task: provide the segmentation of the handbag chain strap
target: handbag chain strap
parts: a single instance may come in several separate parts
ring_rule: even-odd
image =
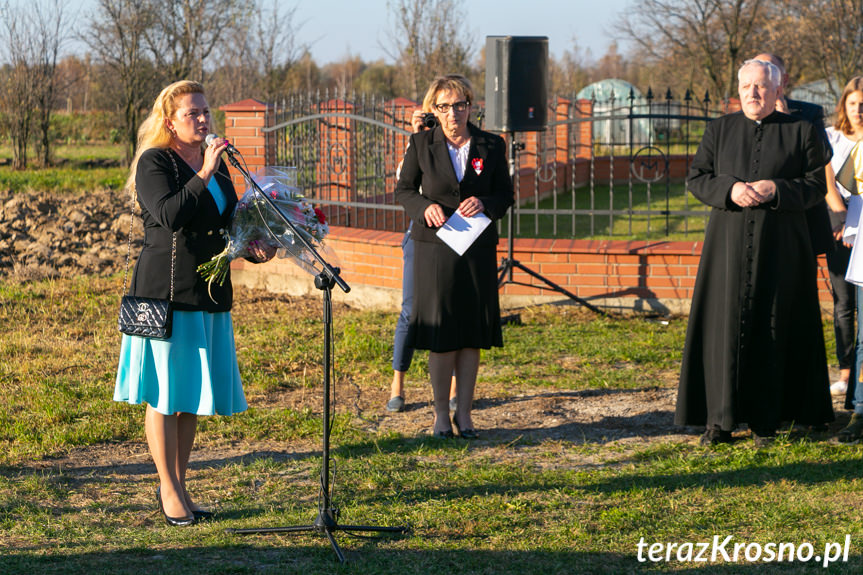
[[[131,201],[131,211],[130,224],[128,238],[128,247],[124,275],[123,290],[123,294],[127,294],[127,284],[128,270],[130,261],[133,231],[134,217],[134,210],[137,198],[137,189],[135,188]],[[171,276],[169,301],[173,301],[174,291],[175,258],[176,252],[176,232],[172,232],[172,239]],[[176,181],[179,188],[179,177],[178,168],[172,152],[168,149],[168,155],[172,162]]]

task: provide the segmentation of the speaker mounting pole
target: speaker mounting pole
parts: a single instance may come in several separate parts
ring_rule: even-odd
[[[577,303],[602,316],[608,316],[606,312],[586,301],[527,267],[514,258],[514,228],[515,210],[511,210],[508,216],[507,229],[507,257],[502,259],[501,264],[498,268],[498,289],[509,283],[522,286],[543,288],[534,284],[515,281],[513,277],[513,269],[517,268],[533,278],[542,282],[551,289],[565,295]],[[514,132],[509,132],[510,147],[509,164],[509,171],[511,179],[514,183],[516,177],[517,153],[525,147],[524,143],[516,141]]]
[[[508,134],[510,147],[509,160],[509,174],[516,184],[517,153],[525,148],[524,144],[516,141],[515,133],[543,131],[547,128],[548,105],[547,84],[548,38],[543,36],[486,36],[485,129]],[[499,268],[498,288],[509,283],[545,289],[541,286],[513,281],[513,269],[517,268],[533,278],[542,282],[551,289],[564,295],[596,313],[603,315],[608,314],[518,262],[514,257],[513,251],[515,208],[510,210],[507,227],[508,231],[507,257],[503,259]]]

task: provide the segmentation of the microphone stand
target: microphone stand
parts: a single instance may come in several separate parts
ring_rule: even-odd
[[[343,564],[346,560],[334,536],[334,532],[338,530],[353,532],[365,531],[397,533],[406,533],[410,530],[406,527],[394,527],[351,525],[339,525],[338,520],[339,510],[332,505],[332,497],[330,483],[330,390],[332,323],[332,287],[337,284],[346,294],[350,291],[350,287],[339,275],[340,270],[329,265],[320,254],[281,211],[275,203],[260,187],[235,157],[234,152],[228,151],[229,162],[240,172],[244,178],[268,204],[279,218],[310,253],[321,266],[322,270],[315,278],[315,287],[323,292],[324,349],[323,362],[324,375],[323,384],[322,465],[321,474],[321,495],[317,517],[312,524],[295,526],[236,529],[225,529],[226,533],[240,535],[270,533],[298,533],[315,531],[326,535],[338,559]]]

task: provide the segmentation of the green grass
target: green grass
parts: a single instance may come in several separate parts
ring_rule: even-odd
[[[630,190],[629,183],[598,183],[592,193],[589,187],[581,187],[572,192],[564,192],[537,202],[531,201],[519,207],[515,233],[516,237],[594,239],[599,240],[612,239],[690,241],[702,239],[709,209],[685,191],[683,182],[670,184],[666,190],[665,184],[633,184]],[[509,215],[500,224],[506,236]],[[674,212],[696,212],[688,216]],[[610,209],[621,213],[608,214]]]
[[[112,402],[106,392],[113,384],[118,339],[115,314],[122,278],[83,278],[23,284],[0,281],[0,383],[12,393],[0,393],[0,464],[53,455],[69,447],[140,437],[141,423],[127,407]],[[636,389],[674,376],[685,322],[676,319],[669,326],[643,319],[616,319],[586,316],[576,307],[546,308],[522,311],[523,325],[506,328],[507,346],[485,352],[480,379],[482,385],[505,386],[504,394],[514,394],[527,389]],[[317,388],[322,377],[321,311],[307,299],[289,322],[284,320],[285,303],[268,294],[259,294],[237,303],[235,328],[246,393],[252,400],[285,391]],[[391,376],[389,361],[395,320],[392,313],[349,310],[338,316],[334,343],[338,352],[337,378],[362,386],[377,386]],[[310,415],[276,408],[258,409],[253,405],[247,417],[210,419],[203,424],[222,437],[287,440],[314,434],[318,427],[303,425]],[[419,352],[407,376],[412,382],[426,379],[424,352]]]
[[[283,398],[304,392],[317,397],[320,378],[320,301],[242,291],[234,313],[240,363],[251,410],[233,418],[202,418],[190,480],[202,502],[217,502],[221,520],[184,529],[166,528],[153,507],[154,472],[143,443],[142,410],[110,401],[119,339],[114,324],[121,278],[85,277],[26,284],[0,281],[0,543],[0,573],[96,574],[107,573],[481,573],[485,574],[566,573],[859,573],[863,565],[862,448],[789,434],[767,449],[755,450],[749,440],[712,449],[672,438],[647,441],[609,441],[566,434],[556,439],[441,441],[370,426],[384,411],[356,418],[350,405],[337,405],[333,440],[336,477],[334,502],[341,510],[340,524],[408,525],[408,535],[359,540],[340,530],[335,535],[351,562],[340,566],[323,534],[240,536],[226,534],[224,528],[306,525],[316,519],[320,413],[309,407],[282,405]],[[674,386],[686,321],[675,317],[666,324],[636,317],[598,318],[572,307],[524,309],[521,324],[505,326],[506,348],[483,354],[480,388],[504,402],[528,392],[611,389],[625,401],[627,390]],[[819,555],[827,542],[842,542],[851,535],[850,560],[828,568],[800,562],[778,564],[638,562],[638,542],[710,542],[715,535],[746,543],[811,542]],[[394,314],[347,309],[337,302],[334,333],[338,383],[371,392],[387,382]],[[425,380],[425,357],[419,353],[409,374],[410,381]],[[93,457],[107,450],[121,459],[110,464]],[[68,468],[56,458],[70,454],[79,464]]]
[[[54,149],[54,155],[57,160],[55,166],[44,168],[29,167],[25,170],[12,170],[11,165],[12,152],[8,146],[0,146],[0,189],[9,190],[13,192],[32,191],[51,193],[77,193],[81,190],[91,190],[99,188],[121,189],[129,170],[122,166],[123,148],[117,145],[103,144],[78,144],[76,145],[57,145]]]

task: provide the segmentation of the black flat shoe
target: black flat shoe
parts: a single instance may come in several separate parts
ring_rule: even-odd
[[[214,512],[203,510],[193,510],[194,518],[196,522],[201,521],[208,521],[213,519],[215,515]]]
[[[432,436],[435,438],[444,439],[449,439],[454,438],[453,430],[446,430],[444,431],[439,431],[433,432]]]
[[[461,438],[469,440],[478,439],[478,434],[472,429],[460,429],[457,420],[457,411],[453,413],[452,424],[453,428],[458,434]]]
[[[167,524],[171,526],[189,526],[194,524],[196,520],[196,516],[178,518],[167,516],[164,510],[160,492],[160,487],[157,487],[156,494],[159,510],[164,517]]]
[[[711,446],[723,443],[732,443],[733,439],[730,431],[720,429],[715,427],[712,427],[705,430],[705,433],[701,436],[699,441],[702,446]]]

